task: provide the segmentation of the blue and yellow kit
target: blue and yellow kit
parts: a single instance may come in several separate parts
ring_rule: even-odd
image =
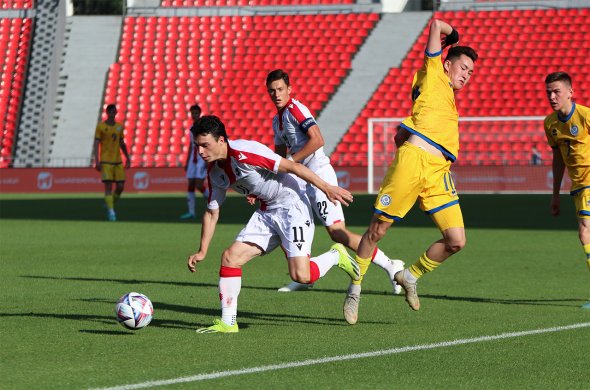
[[[586,218],[590,218],[590,108],[574,103],[568,116],[564,118],[560,116],[558,112],[554,112],[545,118],[544,125],[545,132],[549,145],[554,149],[558,148],[567,169],[570,178],[572,182],[571,193],[574,198],[578,215]]]

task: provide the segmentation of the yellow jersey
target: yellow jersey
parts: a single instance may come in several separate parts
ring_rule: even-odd
[[[447,159],[454,162],[458,154],[459,148],[458,115],[455,103],[454,89],[450,80],[445,73],[441,59],[442,50],[436,53],[430,53],[426,51],[423,65],[414,76],[412,87],[412,114],[402,122],[401,126],[411,133],[420,137],[440,150]]]
[[[590,187],[590,108],[577,104],[573,103],[571,111],[566,118],[562,118],[558,112],[554,112],[545,118],[544,125],[545,132],[549,145],[553,148],[559,148],[572,183],[571,189],[573,193],[586,187]]]
[[[116,122],[113,126],[109,125],[104,122],[100,122],[96,127],[95,134],[95,139],[100,141],[101,152],[100,153],[100,163],[111,163],[116,164],[122,162],[120,151],[120,144],[123,139],[124,141],[123,128],[123,124]]]

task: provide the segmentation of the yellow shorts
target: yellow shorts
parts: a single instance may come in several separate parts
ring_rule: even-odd
[[[111,163],[102,163],[101,168],[102,182],[124,182],[126,178],[124,169],[122,163],[115,164]]]
[[[459,203],[459,199],[450,170],[451,162],[441,157],[435,156],[412,144],[405,142],[399,149],[394,161],[389,167],[374,206],[376,217],[384,221],[392,223],[401,220],[419,199],[421,209],[428,215],[430,215],[441,231],[454,227],[464,227],[463,219]]]
[[[573,191],[572,194],[578,218],[585,219],[590,219],[590,187],[584,187],[580,189]]]

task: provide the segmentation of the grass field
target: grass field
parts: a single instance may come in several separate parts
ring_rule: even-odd
[[[460,254],[420,280],[418,290],[423,308],[412,313],[401,296],[390,295],[390,283],[382,271],[371,267],[364,284],[358,325],[348,326],[341,315],[347,275],[335,268],[310,291],[282,295],[275,290],[290,280],[281,251],[256,259],[245,267],[238,316],[241,333],[229,335],[197,334],[194,329],[208,325],[220,314],[217,287],[220,254],[244,224],[252,211],[241,198],[228,198],[207,262],[201,263],[196,275],[186,271],[186,257],[198,246],[199,223],[177,221],[185,206],[181,196],[127,196],[120,201],[118,223],[105,222],[100,198],[95,195],[81,196],[0,196],[0,389],[75,389],[119,386],[169,380],[165,388],[315,389],[364,388],[581,389],[589,387],[590,311],[579,308],[589,297],[590,276],[584,264],[571,199],[563,197],[561,218],[548,216],[549,196],[463,196],[461,200],[468,232],[468,245]],[[391,257],[411,262],[439,235],[429,219],[414,209],[404,222],[390,231],[380,247]],[[133,333],[115,323],[113,311],[115,300],[128,291],[140,291],[152,299],[155,309],[154,320],[146,329]],[[370,217],[372,197],[359,195],[346,215],[350,229],[362,233]],[[331,244],[325,230],[317,228],[313,253],[325,252]]]

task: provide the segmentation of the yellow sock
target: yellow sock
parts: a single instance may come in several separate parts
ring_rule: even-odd
[[[113,205],[116,204],[120,197],[120,194],[116,193],[113,193]]]
[[[418,279],[426,273],[432,271],[442,263],[431,260],[427,256],[425,252],[419,259],[416,263],[409,267],[409,271]]]
[[[105,195],[105,201],[106,205],[109,210],[114,208],[114,202],[113,195]]]
[[[589,269],[590,271],[590,244],[587,244],[583,246],[584,250],[586,254],[587,258],[586,262]]]
[[[364,276],[366,273],[371,262],[371,257],[367,258],[360,258],[357,254],[355,258],[355,259],[359,265],[360,271],[360,279],[357,281],[352,280],[352,284],[359,285],[360,285],[362,281]]]

